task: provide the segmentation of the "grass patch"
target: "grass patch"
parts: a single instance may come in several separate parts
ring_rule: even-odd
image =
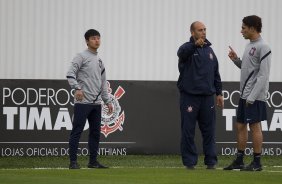
[[[124,156],[99,156],[98,159],[101,163],[111,167],[134,167],[138,168],[142,167],[149,168],[170,168],[183,167],[180,155],[128,155]],[[69,163],[69,158],[65,156],[63,157],[0,157],[0,169],[7,168],[61,168],[67,168]],[[272,168],[272,169],[277,168],[273,166],[282,166],[282,156],[262,156],[262,163],[265,169]],[[221,168],[231,163],[234,157],[226,156],[218,156],[218,163],[217,167]],[[78,161],[81,167],[86,167],[88,162],[88,157],[84,156],[79,156]],[[205,159],[200,155],[197,167],[205,167],[203,160]],[[252,158],[251,156],[245,156],[245,162],[246,164],[250,163]]]
[[[261,172],[251,172],[223,171],[221,168],[227,165],[232,161],[233,157],[223,156],[219,156],[218,170],[206,170],[203,161],[203,156],[200,156],[198,165],[195,170],[187,170],[182,166],[180,155],[128,155],[126,156],[100,156],[99,161],[104,164],[111,167],[110,169],[96,170],[98,169],[85,169],[88,162],[88,157],[78,157],[78,160],[83,169],[77,170],[68,170],[68,157],[0,157],[0,184],[14,184],[37,183],[41,184],[60,183],[77,184],[84,183],[93,184],[91,183],[112,184],[130,184],[148,183],[163,184],[193,183],[201,184],[208,183],[212,184],[225,183],[234,184],[238,183],[259,184],[276,184],[281,183],[282,173],[282,167],[274,167],[282,164],[282,156],[265,156],[261,158],[265,169]],[[246,163],[250,162],[252,158],[246,157]],[[49,168],[47,169],[33,169],[35,168]]]

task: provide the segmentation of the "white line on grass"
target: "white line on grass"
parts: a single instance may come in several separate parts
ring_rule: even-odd
[[[185,169],[185,167],[127,167],[118,166],[114,167],[110,167],[109,169],[124,169],[128,168],[132,169],[136,168],[137,169],[146,169],[146,168],[150,169],[154,168],[152,169],[181,169],[181,168]],[[59,168],[1,168],[0,170],[69,170],[69,168],[57,167]],[[281,171],[263,170],[262,172],[269,172],[282,173],[282,169]],[[205,169],[205,167],[197,167],[196,166],[195,171],[198,170]],[[92,170],[94,169],[88,168],[80,168],[83,170]],[[216,170],[221,170],[225,172],[227,172],[222,169],[224,168],[216,168]],[[282,166],[273,166],[271,167],[281,168]],[[235,172],[239,172],[241,170],[232,170]],[[75,169],[78,170],[80,169]]]

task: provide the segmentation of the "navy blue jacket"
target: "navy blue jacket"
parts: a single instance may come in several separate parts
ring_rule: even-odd
[[[205,40],[206,44],[202,47],[196,46],[193,37],[191,37],[189,42],[184,43],[179,49],[177,53],[179,60],[178,66],[180,74],[178,80],[177,85],[180,91],[188,94],[197,95],[212,95],[216,93],[216,95],[222,95],[222,86],[221,79],[218,68],[218,61],[211,47],[211,43],[207,39]]]

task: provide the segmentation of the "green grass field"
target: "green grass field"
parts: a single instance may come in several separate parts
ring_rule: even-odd
[[[110,169],[86,169],[87,161],[88,157],[79,157],[79,163],[83,169],[77,170],[68,170],[68,157],[0,157],[0,184],[23,184],[27,183],[46,184],[60,183],[65,184],[95,183],[102,184],[134,184],[142,183],[165,184],[192,183],[202,184],[206,183],[215,184],[225,183],[230,184],[236,183],[257,184],[278,184],[282,183],[282,156],[276,156],[274,157],[266,156],[261,159],[265,169],[261,172],[223,171],[222,168],[230,163],[233,157],[220,156],[218,165],[216,170],[206,170],[203,164],[203,157],[199,157],[199,163],[195,170],[186,170],[182,165],[180,155],[129,155],[125,156],[99,156],[100,162],[110,167]],[[251,158],[247,158],[245,163],[249,163]]]

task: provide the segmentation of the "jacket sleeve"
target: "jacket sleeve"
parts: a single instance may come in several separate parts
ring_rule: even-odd
[[[101,73],[101,84],[102,82],[101,86],[102,84],[101,89],[101,97],[105,104],[106,104],[110,103],[110,99],[108,91],[108,86],[106,78],[106,73],[105,68],[103,63],[102,62]]]
[[[271,51],[269,47],[268,46],[264,46],[263,48],[262,46],[260,57],[260,66],[255,85],[247,99],[247,101],[252,103],[253,102],[256,100],[261,91],[265,89],[265,85],[269,82],[270,66],[271,62]]]
[[[219,71],[219,66],[218,61],[215,55],[216,54],[214,54],[216,61],[217,65],[215,69],[214,83],[216,91],[216,95],[219,96],[217,95],[222,95],[222,86],[221,77]]]
[[[238,59],[233,60],[234,64],[239,68],[241,69],[242,61],[240,58],[236,58]]]
[[[81,87],[78,83],[77,78],[77,74],[81,66],[82,66],[83,60],[82,55],[81,57],[78,53],[77,56],[75,56],[71,63],[71,67],[70,65],[68,72],[67,70],[67,77],[66,75],[69,84],[72,89],[81,89]]]
[[[179,58],[179,61],[184,61],[195,52],[196,48],[197,48],[195,44],[190,42],[187,42],[185,43],[181,46],[180,47],[178,50],[177,54]]]

